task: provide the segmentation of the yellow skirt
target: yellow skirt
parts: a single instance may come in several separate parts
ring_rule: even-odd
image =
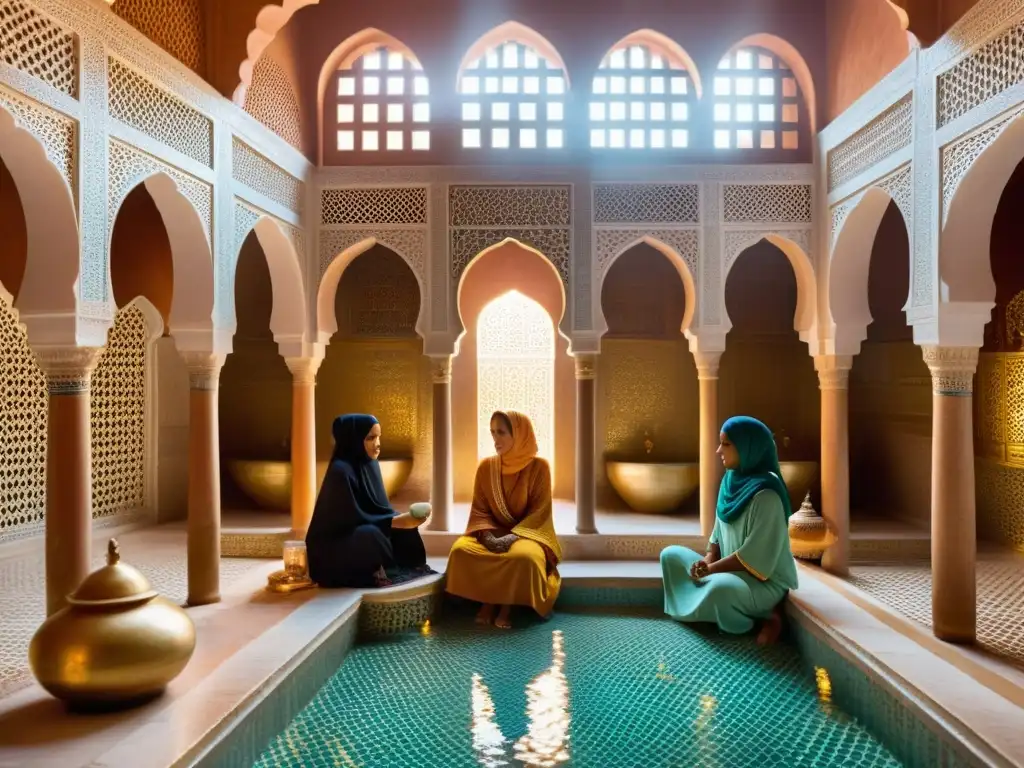
[[[519,605],[531,607],[542,616],[548,615],[553,608],[560,589],[561,579],[555,568],[549,572],[543,548],[536,542],[522,538],[515,542],[506,553],[491,553],[472,536],[462,536],[452,545],[447,568],[446,591],[454,595],[477,602],[501,605]]]

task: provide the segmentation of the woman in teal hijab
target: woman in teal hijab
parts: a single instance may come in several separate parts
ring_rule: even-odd
[[[741,634],[751,631],[758,620],[763,621],[758,643],[774,642],[781,629],[781,613],[778,607],[787,592],[798,587],[797,573],[788,538],[789,496],[781,475],[773,433],[761,422],[751,417],[739,416],[728,419],[722,427],[718,452],[726,471],[719,492],[715,525],[704,557],[682,546],[669,546],[661,554],[666,614],[677,621],[716,623],[723,632]]]

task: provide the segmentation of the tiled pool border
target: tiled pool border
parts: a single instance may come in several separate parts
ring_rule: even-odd
[[[908,768],[971,768],[991,765],[963,734],[959,739],[952,725],[867,656],[797,605],[788,603],[789,629],[792,641],[797,644],[811,676],[818,667],[828,670],[834,703],[846,713],[856,718]],[[348,610],[264,686],[241,707],[233,722],[213,736],[213,741],[197,759],[178,763],[203,768],[251,768],[273,738],[284,730],[340,666],[360,637],[391,634],[415,628],[436,613],[441,604],[439,582],[435,591],[415,590],[406,596],[384,601],[363,601]],[[613,579],[599,579],[590,584],[566,584],[557,605],[564,609],[595,607],[657,610],[662,604],[662,591],[654,586],[616,586]]]

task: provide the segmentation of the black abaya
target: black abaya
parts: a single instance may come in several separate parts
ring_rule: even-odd
[[[371,587],[376,585],[375,575],[381,568],[398,572],[425,568],[426,552],[418,529],[394,529],[391,522],[396,513],[389,505],[378,463],[367,455],[363,440],[377,422],[372,415],[350,414],[336,419],[333,426],[335,450],[320,490],[306,539],[311,579],[323,587]]]

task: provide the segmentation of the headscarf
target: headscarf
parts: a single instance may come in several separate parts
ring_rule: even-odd
[[[389,504],[378,461],[370,458],[366,452],[364,442],[371,429],[380,422],[373,416],[365,414],[348,414],[335,419],[332,426],[335,445],[331,460],[317,499],[307,538],[308,543],[346,535],[360,525],[373,524],[388,530],[395,513]]]
[[[767,426],[755,418],[744,416],[737,416],[726,420],[721,429],[737,449],[740,461],[740,468],[727,470],[720,485],[716,513],[719,519],[728,524],[740,516],[748,504],[760,490],[773,489],[781,500],[784,513],[787,519],[791,513],[790,496],[783,480],[774,438]]]
[[[495,412],[506,417],[511,425],[513,442],[512,446],[505,454],[501,455],[501,474],[506,475],[515,474],[523,470],[538,455],[538,446],[533,426],[530,418],[523,413],[513,410]]]

